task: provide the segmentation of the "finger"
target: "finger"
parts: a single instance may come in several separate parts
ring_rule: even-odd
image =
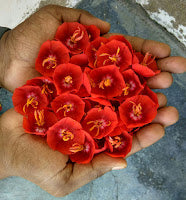
[[[84,185],[93,180],[112,170],[114,170],[126,168],[127,164],[125,160],[122,158],[113,158],[103,153],[103,154],[96,155],[92,161],[88,164],[75,164],[72,170],[73,172],[70,177],[65,186],[65,189],[64,187],[59,189],[55,195],[56,196],[64,196],[79,188]],[[65,190],[65,195],[64,193]]]
[[[152,123],[156,123],[154,124],[158,123],[165,127],[169,126],[176,123],[177,122],[179,118],[179,114],[176,108],[171,106],[167,106],[169,107],[166,107],[159,109],[157,114],[155,118],[152,122]]]
[[[159,59],[157,62],[157,63],[159,67],[162,71],[166,71],[174,73],[182,73],[186,72],[186,58],[180,57],[167,57],[169,58]]]
[[[159,108],[166,106],[167,102],[167,98],[164,94],[160,93],[156,93],[157,95],[158,100]]]
[[[157,57],[158,58],[164,58],[169,56],[171,51],[169,46],[167,44],[156,41],[144,39],[142,38],[136,37],[125,35],[123,35],[131,44],[135,51],[138,51],[144,53],[144,54],[148,52],[153,55]],[[105,37],[110,37],[112,35],[121,35],[123,34],[113,33],[108,33],[110,34],[106,34]]]
[[[167,88],[171,86],[173,82],[173,78],[171,74],[168,72],[162,72],[158,74],[152,77],[151,77],[147,80],[147,84],[150,88],[155,89],[163,89]]]
[[[128,157],[137,152],[155,143],[163,137],[165,133],[165,131],[162,125],[158,124],[151,124],[142,128],[136,133],[134,134],[133,139],[132,147],[131,152],[126,156]]]
[[[101,34],[103,34],[107,33],[110,29],[110,25],[109,23],[102,20],[94,16],[88,12],[84,10],[68,8],[55,5],[49,5],[51,6],[47,6],[44,8],[49,10],[48,11],[52,13],[55,17],[59,19],[59,21],[64,22],[78,22],[84,25],[91,25],[93,24],[97,26],[100,30]]]

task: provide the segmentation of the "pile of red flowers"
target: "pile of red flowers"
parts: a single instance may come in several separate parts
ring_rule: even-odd
[[[73,21],[69,23],[64,23],[58,27],[54,40],[49,40],[43,43],[38,54],[35,65],[36,70],[42,74],[42,76],[27,81],[25,85],[16,89],[13,95],[13,103],[16,111],[23,115],[23,127],[27,133],[38,135],[46,137],[48,145],[53,149],[68,155],[72,162],[83,163],[89,163],[96,154],[103,152],[113,157],[124,157],[131,151],[133,134],[141,127],[151,122],[157,114],[158,102],[156,94],[146,85],[147,78],[155,75],[160,72],[157,67],[155,59],[148,53],[144,55],[133,50],[131,45],[122,35],[116,35],[112,36],[108,39],[100,36],[100,31],[95,25],[86,26]]]

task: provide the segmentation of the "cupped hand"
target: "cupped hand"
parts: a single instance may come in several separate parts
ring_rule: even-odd
[[[93,16],[86,11],[77,9],[72,9],[54,5],[50,5],[42,8],[27,19],[22,23],[15,28],[5,33],[2,38],[0,42],[0,72],[1,70],[0,79],[0,85],[13,92],[15,88],[21,86],[26,83],[27,80],[37,76],[42,76],[36,72],[35,67],[35,61],[42,43],[50,39],[51,41],[54,37],[58,26],[65,22],[72,22],[76,21],[84,25],[89,25],[93,24],[97,26],[100,30],[101,34],[104,34],[108,32],[110,28],[110,24],[99,19]]]
[[[0,156],[1,154],[0,170],[1,178],[9,176],[20,176],[35,183],[54,196],[63,196],[75,190],[92,180],[113,169],[121,169],[126,167],[126,161],[121,158],[111,158],[103,153],[94,157],[91,163],[85,165],[68,163],[68,156],[62,154],[49,148],[44,138],[37,136],[24,133],[22,126],[22,117],[12,109],[1,116],[0,123]],[[109,29],[109,25],[90,15],[83,11],[62,8],[57,6],[48,7],[42,9],[32,16],[26,21],[11,32],[7,33],[3,39],[6,40],[11,59],[5,73],[3,85],[10,90],[13,91],[15,87],[21,86],[26,80],[38,75],[34,68],[34,62],[40,46],[45,40],[53,38],[57,28],[62,21],[78,21],[84,24],[94,24],[101,28],[101,33],[106,33]],[[169,57],[170,53],[170,49],[168,45],[157,42],[129,36],[124,36],[129,40],[136,51],[149,52],[158,58],[158,65],[162,71],[160,74],[148,79],[148,87],[161,89],[169,87],[172,83],[172,78],[171,73],[182,73],[186,71],[186,59],[179,57]],[[178,120],[178,111],[173,107],[166,107],[167,99],[163,94],[158,93],[159,108],[157,116],[152,123],[140,129],[134,136],[132,150],[127,156],[129,156],[136,152],[153,144],[163,137],[164,133],[164,128],[173,124]],[[30,27],[27,31],[25,27]]]

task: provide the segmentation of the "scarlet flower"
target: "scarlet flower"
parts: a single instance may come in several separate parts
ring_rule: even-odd
[[[100,139],[104,137],[114,130],[118,122],[116,113],[110,108],[108,107],[103,108],[105,109],[96,108],[92,108],[87,114],[87,115],[84,120],[83,119],[82,125],[85,131],[87,131],[93,138]]]
[[[79,96],[72,94],[63,94],[55,98],[51,104],[52,108],[56,114],[56,117],[57,115],[58,119],[61,119],[65,117],[70,117],[75,120],[78,121],[80,121],[84,114],[85,103],[81,99]]]
[[[88,65],[88,56],[85,54],[78,54],[73,56],[72,55],[70,62],[71,63],[77,65],[81,67],[82,71],[84,71],[85,67],[89,66]]]
[[[56,33],[55,38],[59,40],[69,49],[72,54],[77,54],[81,53],[85,49],[89,42],[89,38],[85,27],[81,24],[77,22],[65,22],[60,26],[59,26]]]
[[[91,25],[87,26],[89,25],[84,25],[87,31],[89,39],[89,41],[93,41],[94,40],[100,36],[100,29],[98,28],[96,27],[98,26],[93,25]]]
[[[97,68],[91,71],[90,74],[90,82],[92,86],[92,90],[91,93],[92,97],[104,97],[109,98],[117,96],[121,94],[122,93],[122,89],[125,88],[125,83],[121,73],[120,73],[118,68],[114,65],[109,65],[111,66],[108,66]]]
[[[120,70],[121,72],[127,69],[132,63],[132,54],[127,45],[124,43],[120,41],[116,40],[112,40],[104,45],[102,45],[96,53],[97,57],[97,67],[100,67],[108,65],[113,65],[117,66]]]
[[[139,52],[138,52],[134,54],[138,57],[139,61],[140,64],[137,63],[132,65],[132,69],[138,74],[144,77],[151,77],[159,73],[160,73],[160,71],[157,66],[157,64],[155,60],[155,57],[152,57],[152,55],[148,53],[147,52],[145,56],[144,56]]]
[[[36,70],[44,76],[48,76],[52,77],[54,72],[54,71],[59,64],[68,63],[70,60],[69,54],[69,50],[59,41],[52,41],[48,40],[41,45],[40,50],[37,57],[35,65]]]
[[[68,64],[64,64],[60,65],[56,69],[54,73],[53,80],[54,78],[54,83],[56,87],[58,95],[63,94],[61,93],[72,92],[78,92],[82,83],[82,72],[80,67],[76,65],[69,63]]]
[[[0,112],[2,110],[2,106],[0,102]]]
[[[82,133],[82,127],[80,123],[72,119],[72,118],[67,117],[65,118],[64,118],[59,121],[51,127],[49,129],[47,132],[47,142],[51,149],[56,150],[64,154],[68,154],[69,155],[73,153],[70,148],[73,147],[73,143],[84,144],[85,139],[85,135],[83,131]]]
[[[123,92],[122,92],[121,96],[118,97],[119,100],[122,101],[130,97],[134,96],[138,94],[142,91],[144,87],[143,86],[140,82],[139,78],[138,77],[133,70],[129,69],[130,70],[127,70],[123,72],[122,73],[126,86],[123,88]]]
[[[50,127],[56,123],[57,121],[57,119],[54,113],[46,109],[41,109],[43,110],[35,110],[34,113],[29,113],[27,117],[25,116],[23,119],[23,127],[25,130],[25,132],[32,134],[45,136],[48,129]]]
[[[108,38],[109,41],[116,40],[120,41],[126,44],[131,52],[132,53],[133,52],[132,45],[130,43],[124,36],[120,35],[113,35]]]
[[[144,95],[149,96],[154,103],[156,104],[156,108],[160,107],[159,106],[157,95],[157,94],[150,89],[147,85],[145,85],[144,90],[141,91],[141,94]]]
[[[14,106],[16,111],[21,114],[24,115],[31,113],[32,113],[37,109],[41,109],[47,106],[48,105],[48,101],[46,95],[44,94],[42,94],[40,87],[36,86],[21,86],[23,87],[16,88],[14,92],[12,97],[13,103]]]
[[[53,80],[48,77],[37,77],[35,78],[34,78],[30,80],[29,79],[26,83],[26,85],[39,86],[41,89],[41,93],[46,95],[48,99],[49,103],[50,102],[57,96],[57,92],[55,86],[53,82]]]
[[[127,127],[127,128],[131,128],[140,127],[145,125],[151,122],[155,117],[157,113],[157,110],[156,105],[148,96],[144,95],[137,95],[127,99],[120,105],[119,110],[120,117],[123,122]]]
[[[105,137],[101,138],[103,139],[94,139],[95,145],[95,154],[96,154],[106,151],[107,147],[108,147],[107,143],[105,139]]]
[[[107,39],[103,37],[99,37],[97,38],[93,41],[88,44],[86,50],[85,48],[85,53],[88,57],[89,65],[91,68],[96,68],[97,66],[97,57],[96,53],[101,46],[108,42],[108,39]]]
[[[110,156],[113,157],[123,157],[123,158],[131,151],[132,145],[132,141],[133,137],[129,134],[126,132],[122,132],[118,135],[114,136],[107,136],[106,139],[108,146],[107,151],[105,153]]]
[[[85,97],[90,96],[91,92],[91,86],[88,78],[86,73],[84,71],[83,75],[83,79],[82,84],[77,94],[77,95],[81,97]]]
[[[95,150],[95,146],[93,138],[86,132],[82,130],[81,132],[85,135],[85,139],[84,144],[82,144],[74,143],[70,149],[70,151],[73,153],[69,156],[71,160],[73,162],[75,162],[81,164],[85,164],[90,162],[92,159],[94,155]]]

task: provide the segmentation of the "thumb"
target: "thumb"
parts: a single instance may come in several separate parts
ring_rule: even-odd
[[[103,153],[96,156],[95,157],[90,163],[86,164],[74,164],[73,168],[73,172],[66,183],[65,188],[66,193],[65,194],[66,195],[70,193],[84,185],[95,179],[112,170],[124,169],[127,165],[127,162],[122,158],[113,158]],[[59,189],[58,194],[55,195],[58,196],[64,196],[64,193],[62,194],[60,190]]]
[[[84,25],[96,25],[100,30],[101,34],[103,34],[107,33],[110,29],[110,25],[109,23],[98,18],[94,16],[87,11],[79,9],[68,8],[60,6],[54,5],[50,5],[45,7],[44,7],[41,9],[48,11],[60,21],[63,22],[78,22]]]

